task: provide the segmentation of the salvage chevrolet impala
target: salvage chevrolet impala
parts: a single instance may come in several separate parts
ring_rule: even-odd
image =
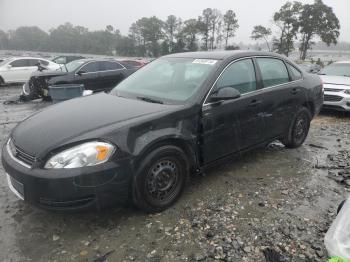
[[[153,61],[123,81],[108,94],[102,93],[72,100],[52,106],[26,119],[15,128],[3,148],[2,162],[7,174],[9,187],[18,197],[41,207],[54,210],[96,208],[125,203],[130,198],[138,207],[147,212],[156,212],[164,210],[175,202],[183,191],[189,174],[202,172],[206,168],[232,155],[265,145],[276,139],[280,140],[288,149],[301,146],[307,136],[311,120],[319,111],[323,102],[323,87],[319,77],[302,71],[294,63],[277,54],[257,52],[232,51],[226,52],[200,52],[169,55]]]

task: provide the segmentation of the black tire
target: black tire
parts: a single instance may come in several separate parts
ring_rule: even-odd
[[[288,133],[281,142],[288,148],[296,148],[301,146],[304,142],[308,134],[310,126],[311,118],[311,114],[310,112],[307,108],[303,107],[298,110],[298,111],[295,116],[294,120],[293,120],[288,132]]]
[[[173,146],[162,146],[149,153],[142,161],[132,183],[132,196],[134,204],[140,209],[148,213],[160,212],[174,204],[181,195],[186,184],[189,172],[188,161],[185,153],[180,148]]]

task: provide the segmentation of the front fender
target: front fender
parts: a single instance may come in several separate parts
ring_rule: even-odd
[[[176,130],[160,130],[157,132],[143,136],[137,139],[134,154],[135,158],[134,159],[134,168],[137,169],[140,162],[147,154],[151,152],[155,149],[161,146],[167,145],[171,145],[176,146],[183,150],[187,157],[191,169],[196,170],[200,167],[200,158],[198,149],[197,145],[197,141],[196,137],[186,137],[180,134],[178,134],[171,132]]]
[[[198,148],[198,130],[199,116],[191,115],[187,117],[184,116],[179,118],[175,117],[167,116],[168,121],[158,121],[130,129],[127,136],[127,144],[128,152],[137,160],[143,159],[143,157],[156,148],[163,145],[174,145],[180,147],[186,154],[189,158],[191,164],[198,165],[200,158]]]

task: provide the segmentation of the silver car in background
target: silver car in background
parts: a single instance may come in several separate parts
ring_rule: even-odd
[[[340,62],[336,62],[323,68],[319,73],[320,76],[323,81],[324,85],[324,107],[327,108],[344,111],[350,111],[350,61],[344,61]]]

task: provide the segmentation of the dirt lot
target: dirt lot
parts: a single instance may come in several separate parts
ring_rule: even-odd
[[[326,261],[327,254],[323,244],[323,237],[335,215],[336,207],[347,196],[350,173],[349,151],[350,147],[350,114],[324,112],[312,122],[310,134],[304,146],[294,150],[285,149],[281,144],[275,143],[266,148],[247,153],[216,168],[202,176],[193,177],[187,187],[183,196],[175,206],[160,214],[146,215],[132,208],[107,210],[102,213],[60,214],[44,211],[28,205],[19,200],[7,187],[4,171],[0,165],[0,261],[106,261],[103,256],[109,252],[108,261],[264,261],[262,250],[268,247],[276,250],[284,257],[285,261]],[[49,103],[35,102],[24,104],[3,105],[3,101],[9,99],[19,92],[19,86],[0,87],[0,144],[2,145],[16,123]]]

